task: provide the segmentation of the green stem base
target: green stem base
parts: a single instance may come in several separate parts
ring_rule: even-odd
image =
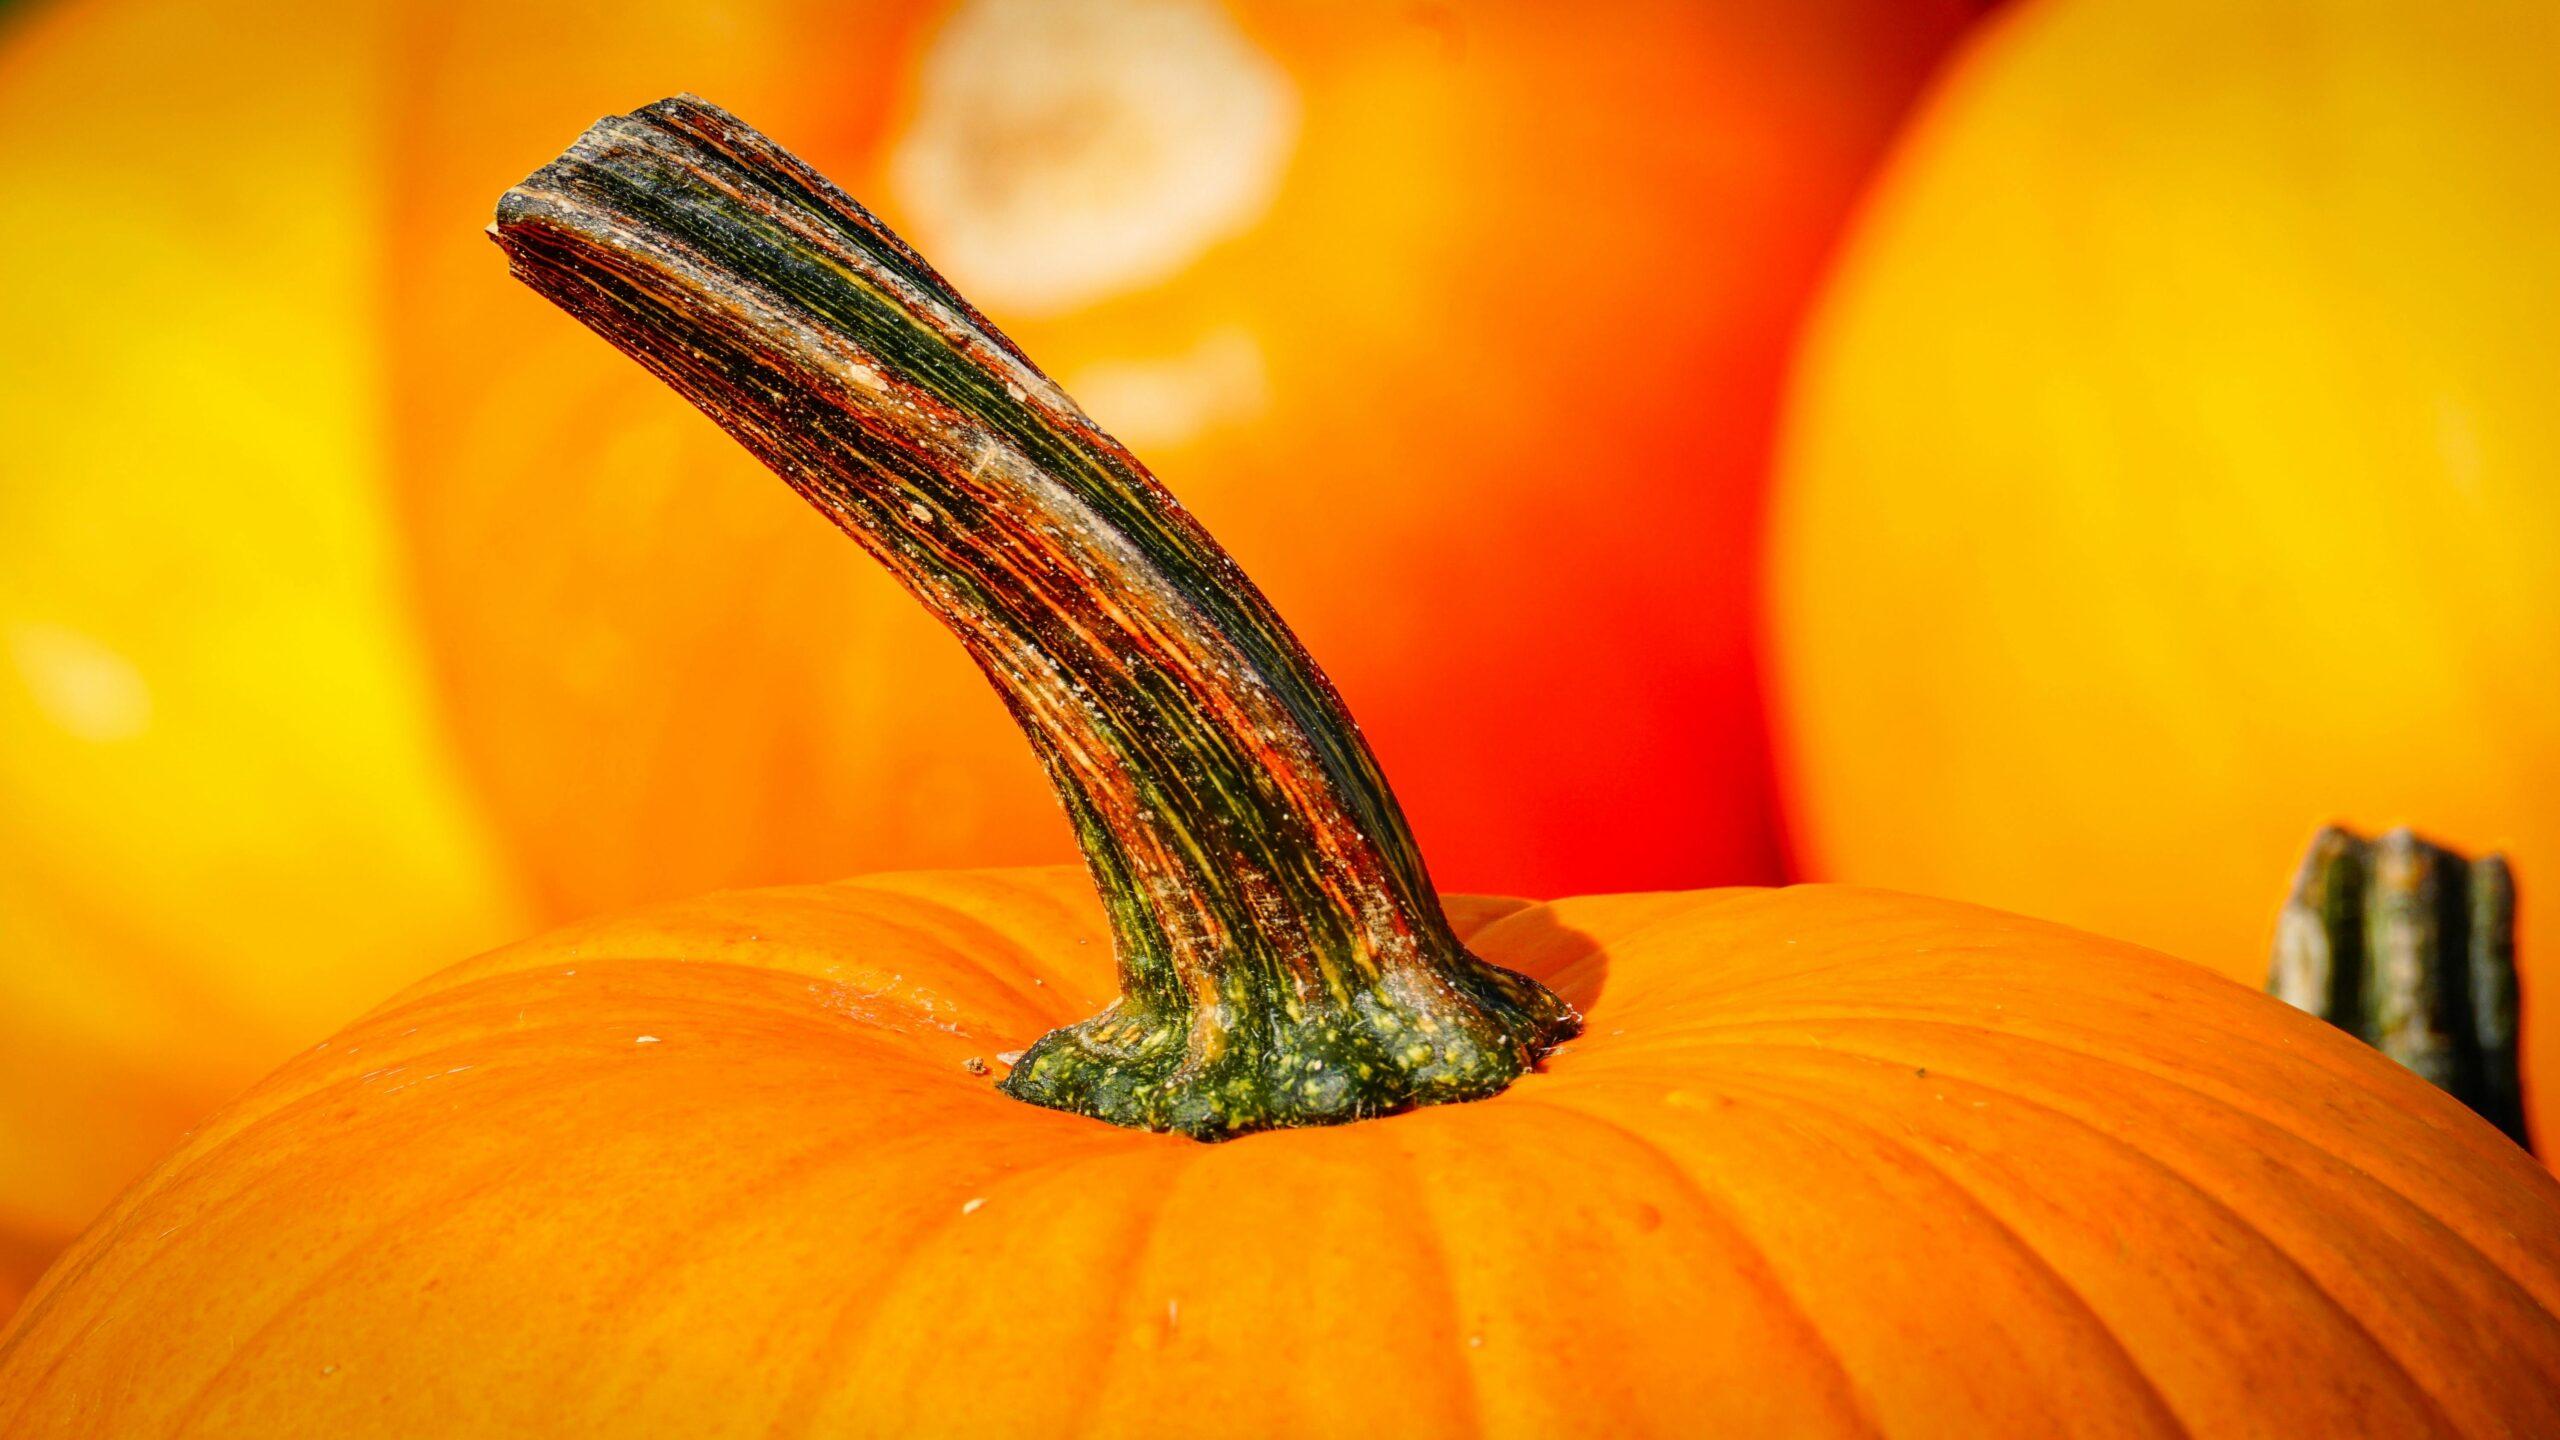
[[[1153,1010],[1125,997],[1094,1018],[1050,1032],[1026,1050],[999,1088],[1019,1100],[1133,1126],[1215,1141],[1261,1129],[1345,1123],[1425,1105],[1481,1099],[1499,1092],[1534,1067],[1539,1056],[1574,1033],[1580,1021],[1571,1007],[1528,978],[1470,958],[1454,977],[1434,970],[1406,972],[1312,1006],[1300,1005],[1274,1017],[1245,1003]]]

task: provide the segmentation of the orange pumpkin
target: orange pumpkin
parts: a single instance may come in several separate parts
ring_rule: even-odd
[[[1774,512],[1774,666],[1793,833],[1811,875],[1959,896],[2136,939],[2254,982],[2264,973],[2284,875],[2321,826],[2416,827],[2463,851],[2505,853],[2522,891],[2526,1099],[2560,1093],[2560,1023],[2535,1011],[2559,948],[2560,820],[2560,419],[2548,391],[2560,368],[2558,31],[2550,6],[2052,0],[2011,11],[1955,69],[1894,164],[1825,301],[1801,367]]]
[[[736,98],[953,257],[1104,418],[1144,444],[1332,654],[1453,876],[1526,891],[1770,878],[1776,865],[1745,629],[1748,536],[1782,339],[1850,192],[1965,7],[1895,0],[1431,6],[983,3],[634,0],[599,34],[594,7],[549,0],[248,3],[244,0],[35,0],[0,30],[0,259],[29,282],[0,289],[0,934],[0,1232],[66,1237],[209,1106],[429,965],[586,912],[720,887],[905,866],[1064,860],[1070,835],[970,670],[876,577],[855,572],[711,433],[489,272],[478,236],[491,175],[522,173],[629,95],[691,85]]]
[[[209,1123],[70,1253],[0,1348],[0,1430],[23,1440],[77,1434],[294,1436],[635,1434],[1562,1435],[2550,1434],[2560,1422],[2560,1198],[2520,1151],[2411,1075],[2319,1022],[2178,961],[2042,923],[1880,892],[1817,888],[1450,905],[1474,950],[1547,979],[1586,1013],[1587,1035],[1496,1099],[1207,1146],[1011,1102],[968,1071],[1109,997],[1108,929],[1085,876],[1065,870],[918,875],[730,895],[587,924],[456,967],[291,1063]]]
[[[1965,905],[1842,888],[1439,903],[1364,744],[1264,599],[1155,483],[863,211],[719,111],[673,102],[601,126],[502,205],[500,234],[521,274],[710,410],[941,612],[1021,716],[1080,826],[1091,870],[918,874],[716,897],[578,926],[447,971],[290,1063],[207,1126],[73,1248],[0,1341],[0,1426],[12,1435],[723,1434],[2537,1434],[2560,1426],[2560,1184],[2447,1096],[2317,1020],[2165,956]],[[1521,1064],[1576,1020],[1583,1034],[1492,1095],[1377,1117]],[[1158,1119],[1209,1136],[1295,1120],[1218,1146],[1088,1119],[1162,1105]]]

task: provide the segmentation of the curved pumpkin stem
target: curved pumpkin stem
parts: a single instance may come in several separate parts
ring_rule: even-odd
[[[604,121],[500,201],[494,233],[517,276],[650,368],[860,542],[955,632],[1010,705],[1068,811],[1112,923],[1123,996],[1101,1015],[1042,1037],[1001,1084],[1014,1097],[1121,1123],[1215,1138],[1273,1126],[1328,1123],[1499,1092],[1579,1023],[1569,1007],[1534,981],[1475,959],[1455,939],[1399,807],[1339,697],[1259,591],[1153,478],[880,222],[811,169],[733,117],[687,96]]]
[[[2371,841],[2334,826],[2315,836],[2279,920],[2268,991],[2351,1032],[2459,1099],[2529,1150],[2518,1065],[2519,995],[2515,957],[2515,891],[2508,864],[2497,854],[2472,860],[2400,828]]]

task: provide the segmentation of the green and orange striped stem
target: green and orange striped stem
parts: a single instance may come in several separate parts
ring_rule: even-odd
[[[1010,705],[1068,811],[1113,927],[1124,994],[1099,1016],[1042,1037],[1000,1083],[1014,1097],[1119,1123],[1216,1138],[1274,1126],[1330,1123],[1499,1092],[1579,1024],[1570,1007],[1531,980],[1475,959],[1455,939],[1399,807],[1339,697],[1259,591],[1152,477],[882,223],[804,164],[731,116],[688,96],[603,121],[500,201],[494,234],[519,277],[667,381],[848,532],[953,630]]]
[[[2279,920],[2268,988],[2274,995],[2348,1030],[2459,1099],[2530,1150],[2518,1065],[2520,1000],[2515,955],[2515,890],[2509,866],[2498,854],[2472,860],[2400,828],[2370,841],[2336,826],[2315,836]]]

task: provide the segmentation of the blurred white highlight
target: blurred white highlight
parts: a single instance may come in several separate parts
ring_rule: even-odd
[[[151,688],[137,667],[122,654],[83,632],[51,623],[18,620],[8,627],[8,648],[16,668],[40,711],[62,730],[79,739],[98,744],[134,739],[149,728],[152,715]]]
[[[1065,386],[1104,430],[1141,453],[1173,448],[1223,426],[1249,421],[1265,410],[1270,402],[1269,378],[1263,350],[1249,331],[1229,326],[1203,335],[1187,350],[1163,357],[1094,362],[1065,377]]]
[[[918,109],[891,154],[889,184],[921,247],[962,291],[1000,315],[1050,316],[1171,278],[1217,241],[1251,226],[1275,197],[1296,135],[1299,103],[1288,76],[1210,0],[970,0],[947,21],[920,66]]]

